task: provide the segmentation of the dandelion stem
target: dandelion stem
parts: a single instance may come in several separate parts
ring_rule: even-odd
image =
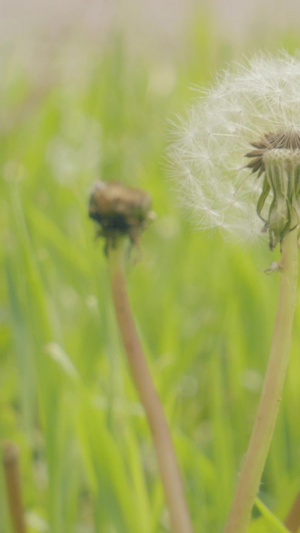
[[[17,533],[26,533],[26,529],[24,513],[21,490],[21,484],[19,468],[19,453],[16,445],[10,442],[5,442],[3,446],[3,453],[2,458],[4,470],[6,490],[7,500],[14,532]]]
[[[251,511],[263,471],[274,430],[288,364],[291,341],[293,320],[295,311],[297,296],[298,268],[298,230],[292,230],[285,237],[282,243],[281,268],[282,268],[279,290],[279,296],[273,336],[268,364],[261,396],[251,437],[237,485],[234,498],[225,529],[225,533],[245,533],[250,517]],[[297,221],[293,226],[297,225]]]
[[[147,363],[136,329],[127,294],[124,267],[124,247],[121,241],[116,248],[109,248],[109,259],[110,277],[115,311],[133,380],[146,414],[151,431],[169,512],[172,530],[175,533],[192,533],[193,530],[184,494],[183,484],[178,466],[170,432],[161,403],[153,383]]]
[[[288,530],[292,533],[296,533],[299,531],[300,525],[300,492],[298,492],[284,523],[284,524]]]

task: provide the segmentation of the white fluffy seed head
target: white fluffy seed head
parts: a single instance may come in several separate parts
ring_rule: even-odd
[[[250,143],[257,141],[269,132],[283,131],[287,132],[300,131],[300,60],[284,53],[276,57],[256,56],[244,65],[236,64],[232,70],[223,72],[219,77],[214,87],[203,93],[189,110],[185,119],[181,120],[175,132],[175,141],[171,147],[170,152],[173,173],[178,177],[180,196],[188,207],[192,208],[198,227],[203,229],[218,227],[242,239],[254,239],[262,235],[262,222],[256,212],[257,202],[262,190],[263,178],[250,173],[245,156],[251,148]],[[271,197],[266,204],[266,208],[270,205]]]

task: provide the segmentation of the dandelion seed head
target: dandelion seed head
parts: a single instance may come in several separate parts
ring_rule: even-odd
[[[185,119],[181,119],[175,133],[175,141],[169,150],[172,163],[172,173],[176,175],[179,192],[184,204],[191,208],[198,227],[204,229],[217,227],[242,239],[254,240],[262,235],[262,221],[257,214],[257,204],[263,188],[263,180],[260,176],[264,171],[263,156],[267,148],[299,148],[298,144],[293,141],[300,133],[300,60],[283,53],[276,57],[257,56],[243,64],[235,64],[232,69],[222,72],[211,89],[203,92],[187,112]],[[252,164],[245,157],[252,149],[262,152],[255,156],[250,156]],[[272,201],[271,195],[265,201],[264,210],[268,211]],[[284,135],[284,145],[278,145],[280,134]],[[253,143],[262,142],[261,148],[255,148]],[[269,135],[275,135],[277,142],[273,141]],[[253,168],[258,165],[258,174]]]

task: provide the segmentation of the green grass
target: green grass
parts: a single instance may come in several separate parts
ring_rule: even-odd
[[[87,52],[74,74],[66,73],[63,60],[48,85],[37,75],[34,79],[18,61],[3,58],[4,82],[0,93],[5,115],[1,125],[1,174],[0,211],[2,250],[0,364],[0,437],[15,441],[20,448],[25,507],[32,522],[38,517],[48,525],[50,533],[161,533],[168,531],[164,501],[148,427],[129,375],[113,314],[102,242],[94,240],[94,229],[86,214],[89,188],[97,178],[114,179],[146,189],[152,196],[158,219],[143,236],[141,262],[128,266],[128,281],[131,300],[152,373],[172,429],[196,533],[222,531],[257,405],[272,332],[278,277],[263,274],[275,256],[259,245],[249,250],[227,243],[220,235],[196,233],[182,209],[167,175],[165,155],[170,136],[170,122],[194,95],[188,88],[195,83],[207,83],[219,66],[237,52],[211,42],[208,33],[198,28],[191,42],[201,53],[201,66],[189,49],[185,57],[170,65],[163,83],[157,64],[128,56],[118,35],[101,53]],[[251,533],[284,531],[266,506],[283,519],[300,485],[299,447],[300,443],[300,407],[299,310],[295,322],[291,364],[272,447],[259,494],[265,505],[255,507]],[[2,473],[0,480],[0,531],[10,532]],[[28,530],[33,533],[44,530],[33,524]]]

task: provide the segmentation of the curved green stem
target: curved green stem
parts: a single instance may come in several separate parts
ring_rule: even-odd
[[[246,531],[255,497],[257,492],[269,449],[275,425],[288,365],[292,333],[292,329],[297,297],[298,269],[298,230],[289,232],[285,237],[282,244],[281,266],[282,270],[279,289],[278,305],[268,365],[262,392],[252,434],[239,478],[234,498],[225,529],[225,533],[242,533]]]
[[[133,380],[146,414],[152,435],[162,481],[170,516],[171,525],[173,533],[192,533],[193,531],[189,513],[184,494],[183,485],[169,429],[160,400],[154,386],[144,353],[136,329],[127,295],[124,268],[124,248],[120,242],[115,249],[109,248],[109,257],[110,277],[115,311]]]

